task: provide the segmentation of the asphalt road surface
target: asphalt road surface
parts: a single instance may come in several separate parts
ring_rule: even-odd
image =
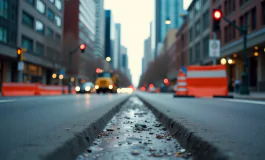
[[[164,113],[173,118],[200,136],[219,147],[224,152],[233,157],[232,159],[246,160],[249,159],[258,160],[265,159],[264,155],[265,147],[265,101],[237,100],[239,99],[206,99],[184,98],[173,98],[172,94],[156,94],[140,92],[136,93]]]
[[[0,134],[1,132],[0,141],[0,159],[4,160],[16,151],[24,148],[22,147],[37,146],[40,141],[45,141],[52,146],[52,142],[57,140],[49,137],[51,133],[57,132],[57,135],[64,135],[65,129],[72,126],[77,120],[84,119],[91,120],[99,114],[101,109],[105,108],[113,103],[125,98],[129,95],[64,95],[66,96],[32,97],[17,97],[9,98],[1,97],[0,102]],[[24,159],[21,157],[17,159]]]

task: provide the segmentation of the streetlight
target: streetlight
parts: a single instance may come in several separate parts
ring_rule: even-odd
[[[222,58],[220,62],[221,62],[222,65],[225,65],[226,63],[226,59],[224,58]]]
[[[53,77],[55,79],[57,76],[56,72],[55,74],[54,72],[52,75],[52,79]]]
[[[106,61],[109,62],[111,61],[111,58],[110,57],[106,57]]]
[[[165,24],[169,25],[170,23],[171,25],[171,21],[168,16],[165,22]]]
[[[65,77],[61,74],[59,76],[60,81],[61,80]]]

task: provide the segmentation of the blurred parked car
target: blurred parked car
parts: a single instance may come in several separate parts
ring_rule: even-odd
[[[76,89],[76,93],[94,93],[95,91],[94,84],[91,82],[86,82],[84,83],[83,83],[78,86],[76,86],[75,91]]]

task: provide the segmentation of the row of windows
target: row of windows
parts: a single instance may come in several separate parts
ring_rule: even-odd
[[[7,1],[9,0],[0,0],[0,16],[6,18],[8,18],[8,2]]]
[[[25,0],[33,6],[35,6],[36,3],[36,9],[43,14],[45,14],[46,10],[46,7],[45,2],[44,4],[42,0],[35,0],[37,1],[33,0]],[[53,3],[58,10],[62,11],[62,1],[60,0],[48,0],[52,3]]]
[[[45,35],[49,37],[54,37],[54,32],[51,28],[47,27],[45,30],[45,25],[39,20],[34,21],[34,18],[30,15],[27,13],[23,11],[22,18],[22,23],[28,27],[36,30],[36,32],[41,33],[39,34]],[[55,33],[56,38],[60,39],[60,35],[57,33]]]
[[[201,51],[201,43],[199,42],[193,47],[189,48],[189,62],[190,64],[196,62],[200,61]],[[210,36],[209,35],[205,37],[204,36],[203,41],[202,47],[203,51],[203,57],[206,58],[209,56],[209,40]]]
[[[229,15],[230,14],[236,10],[236,1],[234,0],[226,0],[224,4],[224,13],[225,15]]]
[[[190,41],[192,41],[194,37],[196,37],[201,34],[201,31],[205,31],[208,27],[209,29],[210,21],[210,13],[211,12],[207,11],[203,14],[202,25],[201,24],[200,18],[195,24],[195,28],[194,26],[195,32],[193,36],[193,28],[190,29],[189,34]]]
[[[8,43],[7,42],[7,29],[0,26],[0,42]]]
[[[22,47],[27,49],[30,52],[34,52],[38,55],[43,56],[45,52],[45,47],[44,44],[40,43],[41,42],[36,42],[35,45],[35,51],[34,48],[34,41],[32,39],[25,36],[22,36],[21,43]],[[52,49],[53,48],[48,47],[46,49],[47,49],[47,53],[48,55],[47,56],[51,58],[55,55],[54,54],[58,55],[57,57],[58,59],[59,53]]]
[[[59,27],[63,26],[62,25],[62,21],[61,18],[57,15],[49,8],[47,10],[47,15],[48,19],[52,21],[54,23]],[[46,13],[46,5],[42,2],[44,1],[38,0],[36,0],[36,9],[41,13],[45,15]],[[59,0],[49,0],[53,3],[57,4],[57,6],[60,6],[62,5],[62,2]],[[35,5],[35,1],[33,0],[27,0],[28,2],[34,6]],[[56,8],[60,9],[58,7]],[[60,11],[62,9],[61,7]]]

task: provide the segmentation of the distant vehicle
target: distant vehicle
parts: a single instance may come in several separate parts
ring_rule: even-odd
[[[119,82],[118,75],[109,71],[104,71],[100,73],[99,73],[95,83],[95,87],[96,91],[98,94],[102,92],[103,93],[117,93],[117,90],[119,86]]]
[[[94,84],[91,82],[86,82],[84,83],[83,83],[78,86],[76,86],[75,91],[76,89],[76,93],[92,93],[94,89]]]

